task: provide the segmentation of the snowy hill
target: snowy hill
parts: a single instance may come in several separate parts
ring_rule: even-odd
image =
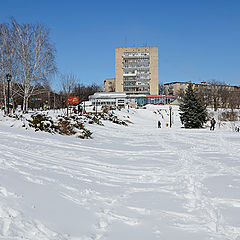
[[[213,132],[208,128],[196,130],[192,129],[183,129],[179,120],[177,107],[173,106],[173,128],[165,126],[169,121],[169,106],[147,106],[147,109],[132,109],[113,112],[120,118],[128,120],[129,126],[124,126],[105,121],[103,126],[93,124],[86,127],[93,132],[93,139],[79,139],[73,136],[52,135],[48,133],[25,130],[8,118],[0,117],[0,238],[5,240],[22,239],[47,240],[51,239],[82,240],[120,240],[124,239],[151,240],[167,239],[174,240],[240,240],[240,133],[232,131],[231,124],[221,125]],[[162,123],[162,128],[158,130],[157,125],[159,119]]]

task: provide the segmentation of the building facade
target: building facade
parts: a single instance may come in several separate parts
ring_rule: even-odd
[[[159,105],[161,105],[170,104],[176,100],[176,97],[172,95],[138,95],[129,95],[127,98],[127,100],[134,100],[136,106],[144,106],[148,104]]]
[[[130,107],[134,107],[138,106],[142,107],[148,104],[153,104],[158,105],[169,104],[173,103],[176,99],[176,97],[171,95],[146,95],[144,94],[128,95],[124,92],[97,92],[92,95],[89,96],[89,100],[93,106],[102,106],[115,107],[119,107],[121,108],[126,106]]]
[[[221,88],[225,88],[225,89],[233,92],[234,91],[239,91],[240,87],[240,86],[233,86],[226,84],[213,84],[205,82],[197,83],[193,83],[190,81],[186,81],[188,82],[173,82],[164,84],[164,94],[168,95],[172,95],[181,96],[185,91],[190,83],[191,83],[194,89],[198,92],[204,89],[212,90],[216,90]]]
[[[154,95],[158,94],[158,47],[130,47],[126,48],[115,48],[115,92],[124,92],[128,95],[135,94],[139,94]]]
[[[105,79],[104,82],[104,91],[107,92],[115,92],[115,78],[110,78],[112,79]]]
[[[89,96],[89,100],[91,101],[92,105],[110,106],[121,107],[125,107],[126,99],[126,93],[122,92],[97,92],[92,95]]]
[[[190,81],[186,82],[173,82],[164,84],[164,94],[173,95],[177,95],[177,96],[181,95],[181,92],[185,92],[185,91],[190,83],[192,82]]]

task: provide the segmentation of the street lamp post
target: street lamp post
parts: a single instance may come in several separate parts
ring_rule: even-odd
[[[10,91],[10,82],[12,78],[11,74],[7,73],[9,74],[6,74],[6,76],[8,84],[8,88],[7,101],[7,113],[9,116],[9,105]]]
[[[170,129],[172,126],[172,108],[173,107],[169,106],[170,114]]]
[[[95,105],[96,109],[96,116],[97,114],[97,108],[98,100],[96,100],[96,107]]]

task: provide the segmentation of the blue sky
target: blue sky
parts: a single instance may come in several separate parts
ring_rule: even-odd
[[[114,77],[115,73],[114,60],[115,47],[150,46],[159,46],[159,82],[184,81],[192,80],[194,82],[206,81],[214,79],[235,85],[240,85],[240,0],[174,0],[116,1],[112,1],[50,0],[0,0],[1,8],[0,23],[7,22],[11,16],[21,23],[41,23],[47,25],[51,30],[50,36],[56,47],[57,51],[56,61],[59,73],[74,73],[81,83],[89,84],[94,83],[103,84],[104,79]],[[51,86],[57,87],[57,77]]]

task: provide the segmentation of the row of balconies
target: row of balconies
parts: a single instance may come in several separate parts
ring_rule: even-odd
[[[125,81],[141,80],[142,81],[150,81],[151,80],[150,76],[136,76],[138,75],[130,76],[125,76],[124,74],[124,79],[123,77],[124,81]]]
[[[124,68],[122,69],[137,69],[135,70],[140,69],[144,68],[145,69],[151,67],[149,65],[145,65],[133,66],[126,65],[122,67]]]
[[[147,56],[123,56],[123,59],[148,59],[151,57]]]
[[[137,74],[136,79],[146,80],[150,80],[150,76],[142,75],[138,75]]]
[[[139,88],[132,89],[124,88],[124,91],[129,94],[131,93],[132,94],[141,93],[142,94],[146,94],[150,92],[150,89],[144,89],[146,90],[142,89],[137,89]]]
[[[124,86],[134,87],[137,86],[146,86],[144,87],[149,86],[149,82],[145,82],[131,81],[132,82],[128,81],[125,81],[124,84]]]
[[[142,52],[138,51],[140,52],[136,52],[132,51],[134,52],[125,52],[124,51],[123,56],[149,56],[149,52]]]
[[[145,71],[143,70],[148,70],[149,72],[150,68],[149,66],[145,67],[132,67],[128,68],[130,67],[126,68],[121,68],[126,71],[127,70],[137,70],[137,71],[141,70]]]
[[[125,63],[139,63],[146,62],[150,62],[150,60],[145,58],[142,59],[142,58],[138,59],[123,59],[123,63],[122,61],[123,65]]]
[[[137,75],[142,76],[150,75],[150,72],[149,71],[145,72],[141,72],[137,71]]]

